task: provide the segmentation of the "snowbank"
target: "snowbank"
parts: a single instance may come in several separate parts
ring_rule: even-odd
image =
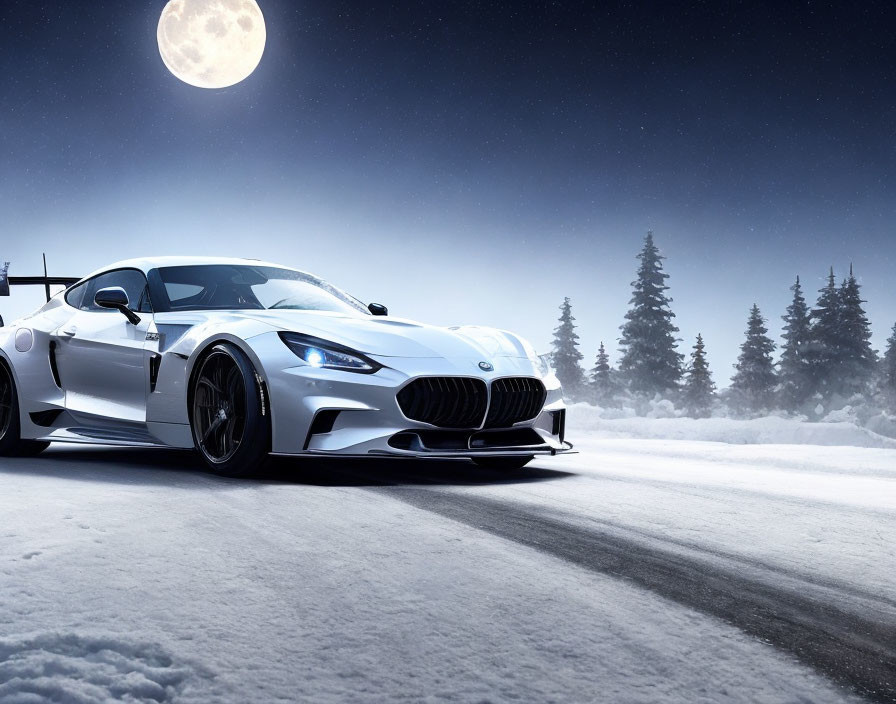
[[[81,702],[144,701],[167,702],[176,700],[184,682],[193,675],[189,667],[174,667],[171,660],[158,646],[113,638],[94,638],[73,634],[50,633],[28,638],[0,640],[0,702],[31,702],[58,701]]]
[[[896,441],[846,420],[832,420],[828,422],[809,422],[791,418],[772,416],[749,419],[716,418],[696,419],[681,417],[636,417],[621,411],[610,411],[579,402],[569,407],[567,423],[571,441],[575,442],[574,431],[589,431],[605,438],[629,438],[695,440],[736,444],[806,444],[832,446],[852,446],[873,448],[896,449]],[[670,416],[671,412],[661,414]]]

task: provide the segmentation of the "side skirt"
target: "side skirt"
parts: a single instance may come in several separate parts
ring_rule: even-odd
[[[68,412],[63,412],[53,425],[58,427],[45,428],[37,439],[52,442],[107,444],[125,446],[169,447],[174,448],[192,448],[193,444],[189,426],[180,424],[151,422],[119,421]]]

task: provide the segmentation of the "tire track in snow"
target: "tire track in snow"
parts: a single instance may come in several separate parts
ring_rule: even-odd
[[[754,569],[763,572],[767,583],[770,579],[795,580],[803,585],[831,591],[838,595],[847,595],[859,600],[871,603],[875,606],[882,606],[896,616],[896,599],[874,590],[864,588],[835,577],[828,577],[804,570],[797,569],[755,557],[737,553],[707,544],[699,544],[667,535],[658,530],[651,530],[582,513],[583,507],[566,501],[558,501],[555,497],[547,497],[530,492],[529,496],[536,496],[542,500],[549,498],[556,505],[558,510],[546,509],[561,515],[566,512],[573,520],[584,518],[589,523],[597,524],[615,532],[623,531],[641,542],[657,542],[742,565],[747,569]],[[673,488],[669,488],[670,493],[690,494],[690,492],[676,492]],[[578,477],[589,480],[593,477]]]
[[[787,653],[839,683],[876,702],[896,702],[896,623],[873,619],[792,588],[784,588],[699,560],[691,559],[600,528],[575,525],[534,508],[471,495],[430,488],[392,485],[368,488],[372,492],[383,493],[414,506],[564,560],[586,569],[623,579],[677,603],[715,617]]]

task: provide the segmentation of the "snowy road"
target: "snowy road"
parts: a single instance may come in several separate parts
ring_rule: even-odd
[[[0,702],[137,700],[198,702],[337,701],[813,702],[896,701],[896,450],[846,447],[784,446],[583,438],[580,455],[544,460],[513,474],[485,472],[463,463],[362,462],[280,463],[261,481],[227,481],[200,472],[187,454],[54,447],[39,458],[0,461]]]

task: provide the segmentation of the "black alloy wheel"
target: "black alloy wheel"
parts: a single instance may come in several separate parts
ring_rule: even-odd
[[[0,365],[0,440],[6,438],[11,422],[13,407],[13,389],[11,377],[5,365]]]
[[[260,398],[261,393],[254,369],[245,354],[231,345],[217,343],[199,363],[199,367],[195,375],[191,397],[191,425],[196,448],[208,466],[217,473],[227,476],[242,476],[250,474],[260,468],[269,451],[269,422]]]
[[[20,434],[21,433],[17,393],[13,376],[5,363],[0,362],[0,456],[16,456],[20,457],[33,456],[38,454],[49,446],[49,442],[32,440],[22,440]]]

